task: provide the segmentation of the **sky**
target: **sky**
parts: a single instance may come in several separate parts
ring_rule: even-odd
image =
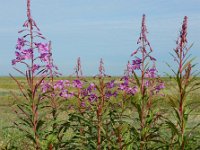
[[[196,62],[200,62],[200,0],[32,0],[32,15],[37,24],[47,39],[52,41],[53,54],[55,63],[59,68],[60,72],[64,75],[69,75],[73,73],[77,57],[81,57],[83,74],[88,76],[97,74],[100,58],[103,58],[105,66],[106,73],[110,75],[123,75],[124,70],[127,62],[130,58],[130,54],[138,47],[137,42],[140,32],[142,14],[146,14],[146,24],[149,32],[148,37],[154,51],[152,54],[157,60],[156,65],[161,76],[170,70],[165,63],[175,64],[169,54],[176,46],[175,41],[178,36],[184,16],[188,16],[188,44],[195,43],[191,50],[192,56],[196,57]],[[10,73],[14,75],[18,75],[11,66],[11,61],[14,57],[15,47],[18,36],[18,31],[22,29],[22,25],[26,19],[26,0],[0,0],[0,76],[6,76]]]

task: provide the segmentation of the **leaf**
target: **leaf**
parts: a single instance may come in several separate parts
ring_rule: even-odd
[[[44,125],[45,121],[41,120],[40,120],[37,122],[36,131],[40,131],[38,130]]]
[[[139,80],[135,72],[133,70],[133,74],[135,79],[138,86],[139,88],[140,86],[141,85]]]
[[[26,134],[26,137],[30,139],[32,141],[34,141],[32,142],[36,144],[36,141],[34,136],[30,134]]]
[[[171,128],[170,129],[174,132],[172,133],[176,133],[178,136],[179,132],[178,129],[177,129],[175,124],[174,126],[174,123],[170,121],[166,121],[167,126]]]
[[[185,70],[188,66],[188,65],[192,63],[192,61],[196,58],[193,58],[187,62],[186,63],[182,68],[182,70]]]

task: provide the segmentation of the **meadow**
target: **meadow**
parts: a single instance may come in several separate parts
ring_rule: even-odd
[[[166,65],[170,68],[171,72],[166,73],[166,77],[159,77],[159,71],[156,66],[156,58],[152,55],[153,49],[149,41],[146,23],[146,15],[142,15],[141,27],[141,31],[137,42],[138,46],[131,54],[126,66],[124,73],[121,77],[110,77],[105,70],[103,58],[99,61],[98,73],[92,77],[85,77],[82,70],[81,58],[78,57],[74,69],[73,76],[67,77],[63,77],[53,58],[52,42],[47,40],[40,30],[31,14],[31,0],[27,0],[27,20],[24,22],[22,30],[18,31],[19,35],[15,50],[15,56],[12,60],[13,69],[22,76],[16,77],[10,74],[10,77],[0,77],[0,149],[5,150],[19,149],[20,150],[28,149],[33,150],[95,150],[187,150],[200,149],[200,113],[199,109],[200,103],[199,99],[200,95],[200,82],[198,66],[195,61],[190,52],[191,46],[187,41],[188,17],[184,17],[179,35],[176,41],[175,48],[170,52],[171,58]]]

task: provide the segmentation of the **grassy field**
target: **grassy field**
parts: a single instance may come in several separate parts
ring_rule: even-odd
[[[16,148],[10,148],[8,143],[11,143],[11,145],[18,145],[23,144],[23,146],[27,145],[29,143],[22,143],[20,142],[23,137],[22,133],[21,133],[17,130],[11,127],[16,118],[14,111],[15,100],[14,99],[12,93],[19,94],[20,94],[20,92],[15,82],[9,77],[0,77],[0,150],[3,146],[5,149],[5,145],[9,147],[7,148],[14,149]],[[167,94],[173,92],[174,87],[175,85],[167,78],[163,78],[163,79],[168,90],[164,90],[162,94]],[[192,115],[191,119],[190,117],[191,123],[200,122],[200,111],[197,111],[193,113],[194,117]],[[192,93],[190,97],[191,101],[199,101],[200,99],[200,90],[199,90],[194,93]],[[163,100],[159,101],[159,105],[163,107],[163,109],[167,109],[167,105],[168,105],[167,101]],[[18,80],[25,83],[25,79],[19,77]],[[91,81],[95,79],[87,77],[87,80]],[[73,78],[69,77],[64,79],[68,79],[70,80]]]

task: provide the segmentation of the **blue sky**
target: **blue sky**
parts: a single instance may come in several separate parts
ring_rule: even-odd
[[[193,56],[197,57],[196,62],[200,60],[200,0],[32,0],[32,15],[34,19],[47,39],[52,41],[54,59],[60,70],[65,75],[70,75],[73,71],[77,57],[81,57],[83,69],[83,73],[86,75],[95,75],[97,72],[100,58],[104,58],[105,67],[107,74],[116,75],[122,75],[123,71],[132,51],[138,47],[136,43],[140,32],[140,28],[142,13],[146,14],[147,18],[148,38],[154,50],[153,54],[157,61],[157,68],[159,69],[160,75],[169,70],[165,63],[172,59],[169,54],[175,46],[175,41],[177,38],[181,25],[184,16],[187,15],[189,19],[189,28],[188,35],[189,43],[194,43],[191,52]],[[16,31],[20,30],[23,23],[26,19],[26,0],[0,0],[0,70],[0,74],[5,76],[9,73],[16,74],[13,69],[10,62],[14,57],[15,46],[18,35]]]

